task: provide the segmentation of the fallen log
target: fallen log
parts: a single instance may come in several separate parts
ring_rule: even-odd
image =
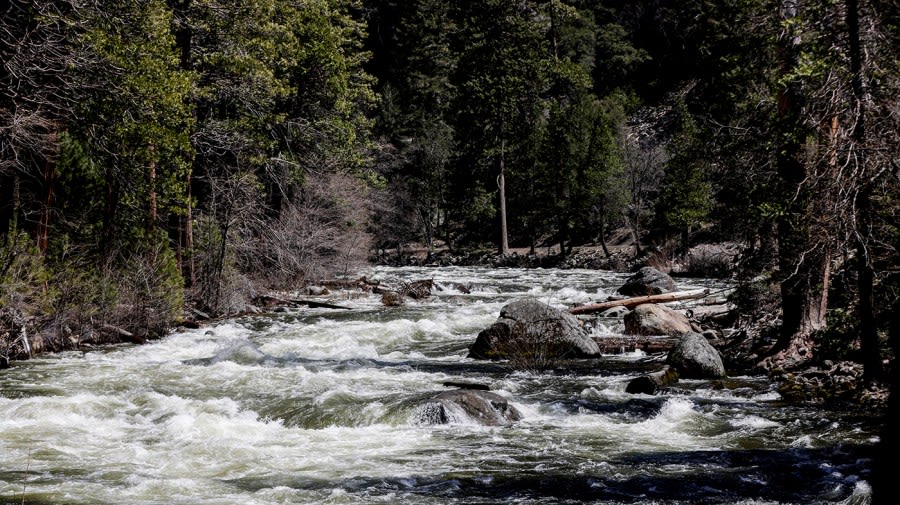
[[[313,284],[334,289],[359,289],[365,291],[371,291],[379,288],[380,281],[370,281],[364,276],[357,279],[333,279],[319,280]]]
[[[324,308],[333,309],[352,310],[348,307],[342,306],[320,301],[289,298],[283,298],[268,294],[263,294],[256,297],[257,302],[261,302],[266,306],[280,305],[281,306],[296,306],[303,305],[312,308]]]
[[[640,376],[630,381],[626,388],[626,392],[632,394],[647,394],[654,395],[670,385],[677,382],[679,376],[677,370],[667,365],[663,369],[655,372]]]
[[[630,309],[642,304],[653,303],[664,303],[678,301],[690,300],[703,298],[709,294],[709,289],[688,291],[665,293],[653,295],[649,295],[589,304],[569,308],[568,312],[575,315],[593,313],[603,311],[615,307],[623,306]]]
[[[482,390],[486,391],[491,390],[489,386],[484,384],[467,382],[459,381],[446,381],[441,384],[446,387],[453,387],[458,389],[473,390]]]
[[[667,352],[674,348],[675,345],[679,337],[629,336],[616,336],[612,337],[595,337],[593,339],[597,344],[602,354],[621,354],[638,350],[651,354]]]

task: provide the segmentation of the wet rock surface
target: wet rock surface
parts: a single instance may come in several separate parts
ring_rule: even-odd
[[[474,422],[487,426],[505,426],[522,419],[522,414],[501,395],[488,391],[469,389],[459,390],[442,392],[431,399],[422,403],[416,411],[416,421],[422,424],[444,424]]]
[[[525,299],[510,303],[502,308],[497,322],[479,333],[474,343],[470,346],[468,357],[476,359],[504,359],[518,357],[537,357],[536,354],[552,358],[571,358],[593,356],[600,354],[599,347],[576,317],[534,299]]]
[[[666,363],[677,369],[680,375],[685,378],[702,379],[721,378],[726,376],[726,371],[720,354],[707,340],[703,335],[693,332],[683,334],[667,357]]]
[[[664,335],[677,336],[695,330],[686,316],[682,313],[668,307],[656,304],[642,304],[624,316],[625,330],[625,335]]]

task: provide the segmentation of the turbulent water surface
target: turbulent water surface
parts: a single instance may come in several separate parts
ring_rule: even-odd
[[[765,379],[735,376],[723,382],[681,381],[672,391],[656,396],[625,394],[626,385],[653,357],[636,354],[609,356],[541,373],[514,370],[505,363],[475,362],[465,356],[479,330],[493,323],[504,303],[529,296],[559,307],[606,298],[625,279],[623,275],[583,270],[561,270],[381,268],[366,273],[370,278],[436,281],[432,298],[387,308],[373,295],[334,300],[352,310],[301,309],[234,320],[197,330],[180,331],[154,343],[40,357],[0,372],[0,503],[65,504],[282,504],[428,503],[771,504],[868,503],[872,445],[877,442],[875,420],[861,414],[813,409],[784,403]],[[487,427],[462,419],[438,426],[422,423],[420,403],[448,388],[442,383],[464,379],[488,385],[521,412],[524,418],[507,427]],[[621,332],[621,320],[599,324],[598,335]],[[705,285],[695,281],[678,286],[686,289]]]

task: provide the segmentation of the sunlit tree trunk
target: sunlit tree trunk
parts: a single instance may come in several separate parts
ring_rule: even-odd
[[[500,246],[499,250],[500,254],[509,254],[507,219],[506,200],[505,187],[505,138],[503,138],[501,132],[500,146],[499,169],[498,181],[499,193],[500,234]]]

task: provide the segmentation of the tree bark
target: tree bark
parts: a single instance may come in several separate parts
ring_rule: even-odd
[[[499,174],[498,178],[499,194],[500,228],[500,248],[499,252],[504,255],[509,253],[508,236],[506,205],[505,182],[505,176],[504,172],[505,168],[505,140],[501,135],[500,143]]]

